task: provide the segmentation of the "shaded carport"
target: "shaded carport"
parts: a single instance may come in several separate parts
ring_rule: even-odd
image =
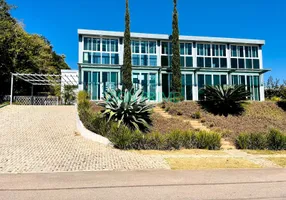
[[[31,84],[31,97],[33,100],[34,86],[55,86],[60,85],[62,90],[64,86],[69,85],[74,86],[78,86],[78,75],[76,74],[60,74],[62,75],[54,74],[36,74],[18,73],[11,73],[11,82],[10,101],[10,105],[12,105],[13,101],[14,79],[18,78],[30,84]]]

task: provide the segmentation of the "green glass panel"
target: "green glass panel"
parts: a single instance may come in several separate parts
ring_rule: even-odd
[[[203,56],[204,54],[204,45],[202,44],[197,44],[197,55],[199,55]]]
[[[221,75],[221,83],[219,84],[223,85],[227,85],[227,76],[225,75]]]
[[[238,85],[238,75],[232,75],[232,85]]]
[[[243,68],[244,70],[245,66],[245,60],[243,59],[239,59],[239,68]]]
[[[237,47],[235,46],[231,46],[231,56],[233,57],[237,57]]]
[[[236,58],[232,58],[231,61],[231,68],[237,68],[237,59]]]
[[[156,86],[157,88],[156,79],[156,74],[151,73],[149,76],[150,76],[150,82],[149,80],[150,86],[150,90],[149,99],[153,101],[157,100],[156,99]]]
[[[212,76],[210,75],[206,75],[205,79],[206,77],[206,83],[204,84],[208,85],[212,85]]]
[[[252,57],[256,57],[257,59],[258,55],[258,47],[252,47]]]
[[[211,58],[205,58],[205,67],[212,67],[211,64]]]
[[[100,86],[99,82],[100,84],[99,75],[101,73],[97,72],[93,72],[92,75],[92,100],[99,100],[100,98]]]
[[[191,57],[186,57],[186,67],[193,67],[193,58]]]
[[[220,67],[223,68],[227,68],[227,59],[225,58],[220,58]]]
[[[214,75],[214,83],[215,87],[216,85],[220,85],[220,76],[218,75]]]
[[[84,79],[83,83],[84,85],[84,89],[91,97],[90,93],[91,95],[91,72],[89,71],[84,71]]]
[[[180,54],[183,55],[185,54],[185,44],[184,43],[180,43]]]
[[[219,58],[213,58],[213,67],[218,68],[219,68]]]
[[[89,52],[84,52],[83,55],[83,63],[91,63],[91,53]]]
[[[252,59],[246,59],[246,68],[251,69],[252,69]]]
[[[259,59],[253,59],[253,68],[255,69],[259,69],[260,68]]]
[[[197,60],[197,66],[200,67],[204,67],[204,58],[202,57],[198,57]]]
[[[240,78],[240,84],[245,85],[246,84],[245,80],[245,76],[239,76]]]
[[[186,50],[185,55],[192,55],[192,43],[186,43],[185,46],[185,52]]]
[[[180,58],[180,65],[181,67],[185,67],[185,58],[186,57],[182,56]]]

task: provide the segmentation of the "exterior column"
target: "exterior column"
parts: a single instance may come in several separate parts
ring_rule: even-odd
[[[260,81],[260,87],[259,85],[260,93],[260,101],[265,101],[265,93],[264,80],[264,76],[262,73],[259,77]]]
[[[13,82],[14,76],[15,75],[11,74],[11,85],[10,98],[10,105],[12,105],[13,99]]]
[[[198,72],[194,71],[193,86],[193,101],[198,101],[199,100],[198,97],[198,84],[197,77],[197,73]]]

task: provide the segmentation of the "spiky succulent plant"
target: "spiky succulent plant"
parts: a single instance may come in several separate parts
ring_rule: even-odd
[[[132,129],[135,129],[143,131],[147,131],[151,122],[150,116],[152,111],[153,105],[147,103],[148,99],[143,96],[143,89],[135,90],[133,87],[130,91],[126,90],[125,91],[117,90],[109,89],[104,93],[103,102],[98,104],[106,109],[103,114],[109,121],[111,120],[117,122],[119,127],[122,124],[126,125]]]

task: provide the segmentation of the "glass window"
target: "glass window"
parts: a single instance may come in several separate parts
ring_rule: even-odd
[[[224,45],[220,45],[220,56],[226,56],[226,46]]]
[[[212,47],[213,45],[213,50],[212,55],[215,56],[219,56],[219,45],[217,45],[213,44]]]
[[[180,66],[183,67],[185,66],[185,58],[186,57],[182,56],[180,58]]]
[[[220,67],[223,68],[227,68],[227,59],[225,58],[220,58]]]
[[[162,42],[162,54],[169,54],[168,42]]]
[[[203,85],[205,84],[204,81],[204,75],[199,74],[198,77],[198,85],[199,89],[205,86]]]
[[[101,54],[99,53],[93,53],[93,63],[96,64],[101,64]]]
[[[109,46],[110,47],[109,39],[102,39],[102,51],[105,52],[109,52],[110,50]]]
[[[239,68],[245,68],[245,66],[244,59],[239,59]]]
[[[186,67],[193,67],[193,58],[191,57],[186,57]]]
[[[220,85],[220,76],[218,75],[214,75],[213,79],[214,77],[214,85],[217,86],[215,85]]]
[[[225,75],[221,75],[221,85],[227,85],[227,76]]]
[[[211,45],[209,44],[205,44],[205,55],[207,56],[211,56]]]
[[[206,82],[205,85],[212,85],[212,76],[210,75],[206,75],[205,78],[206,78]]]
[[[180,54],[183,55],[185,54],[185,44],[184,43],[180,43]]]
[[[186,50],[185,55],[192,55],[192,43],[186,43],[185,46],[185,52]]]
[[[259,69],[260,68],[259,59],[253,59],[253,68],[255,69]]]
[[[148,55],[141,55],[141,66],[148,66]]]
[[[145,53],[143,54],[148,53],[148,42],[144,41],[142,41],[141,44],[141,53]]]
[[[247,46],[245,46],[245,57],[251,57],[251,47]]]
[[[141,65],[140,64],[139,55],[132,55],[132,65],[137,66]]]
[[[205,67],[212,67],[211,64],[211,58],[205,58]]]
[[[246,59],[246,68],[251,69],[252,69],[252,59]]]
[[[243,46],[238,46],[238,57],[244,57],[244,55]]]
[[[192,100],[192,75],[190,74],[186,74],[186,100]]]
[[[204,58],[202,57],[198,57],[197,60],[197,66],[200,67],[204,67]]]
[[[233,58],[231,60],[231,68],[237,68],[237,59]]]
[[[239,76],[240,78],[240,84],[246,85],[245,84],[245,76]]]
[[[102,64],[110,64],[110,55],[107,53],[103,53],[102,56]]]
[[[140,47],[139,49],[140,44],[139,41],[134,41],[133,39],[132,44],[132,53],[139,53],[139,52]]]
[[[91,50],[91,38],[88,38],[84,37],[84,50]]]
[[[93,51],[100,51],[100,39],[98,38],[93,38]]]
[[[118,40],[112,39],[111,41],[110,39],[111,47],[111,52],[118,52]]]
[[[197,53],[198,55],[202,55],[203,57],[204,53],[204,45],[202,44],[197,44]]]
[[[258,47],[252,47],[252,57],[258,57]]]
[[[232,85],[238,85],[238,76],[236,75],[232,75]]]
[[[119,63],[119,55],[117,54],[111,54],[111,64],[113,64],[118,65]]]
[[[233,57],[237,57],[237,47],[235,46],[231,46],[231,56]]]
[[[152,54],[156,54],[156,42],[150,41],[149,44],[149,53]]]
[[[213,66],[212,67],[218,68],[219,66],[219,58],[213,58]]]
[[[157,56],[151,55],[150,58],[150,66],[157,66]]]
[[[161,65],[164,66],[169,66],[168,57],[169,56],[161,56]]]
[[[84,52],[83,55],[83,63],[91,63],[91,53],[89,52]]]

